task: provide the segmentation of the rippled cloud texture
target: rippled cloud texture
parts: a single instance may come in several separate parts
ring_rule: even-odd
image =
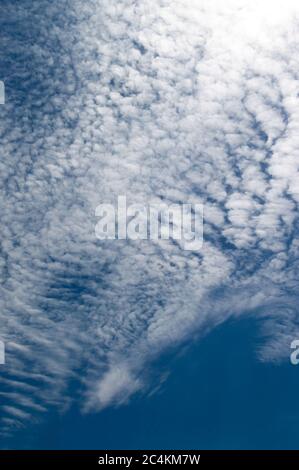
[[[8,433],[35,417],[41,416],[52,406],[62,409],[73,401],[83,410],[94,410],[126,402],[133,393],[151,388],[151,364],[162,354],[234,316],[255,315],[263,322],[265,340],[259,352],[260,360],[280,360],[289,355],[289,344],[298,334],[298,297],[299,109],[298,89],[299,3],[294,1],[141,0],[1,1],[1,36],[0,77],[6,84],[6,104],[0,107],[1,145],[0,173],[1,187],[1,279],[0,338],[6,342],[6,364],[0,374],[2,431]],[[184,251],[175,243],[121,240],[99,241],[94,234],[96,205],[115,202],[119,194],[127,196],[128,202],[204,203],[204,247],[199,253]],[[77,396],[67,394],[70,381],[77,382]]]

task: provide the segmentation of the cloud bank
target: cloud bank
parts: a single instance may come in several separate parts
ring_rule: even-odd
[[[43,1],[3,2],[0,36],[5,47],[0,60],[1,78],[6,84],[6,105],[0,107],[1,143],[1,281],[0,336],[6,343],[6,365],[0,369],[2,433],[10,432],[53,406],[63,408],[73,401],[86,411],[126,402],[132,394],[150,385],[149,366],[162,354],[233,316],[254,315],[264,321],[265,343],[259,354],[262,360],[279,360],[289,354],[289,344],[298,333],[297,307],[298,247],[298,117],[298,5],[293,1],[268,1],[122,0],[114,2],[103,0]],[[205,203],[204,247],[200,253],[184,251],[175,243],[121,240],[100,241],[95,238],[95,207],[101,203],[114,203],[119,195],[126,195],[129,203],[147,202]],[[78,383],[76,396],[69,396],[68,385],[72,380]]]

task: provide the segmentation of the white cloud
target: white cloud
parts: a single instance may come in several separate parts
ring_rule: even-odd
[[[2,157],[0,164],[3,193],[1,235],[2,242],[1,281],[1,335],[7,342],[7,368],[0,380],[4,388],[4,424],[10,428],[12,417],[22,423],[36,408],[51,405],[64,406],[75,397],[68,397],[67,386],[70,378],[82,381],[85,390],[79,404],[88,408],[124,402],[147,381],[144,368],[165,349],[193,337],[195,332],[212,327],[232,316],[254,312],[264,319],[272,336],[262,354],[271,359],[283,356],[290,335],[296,335],[296,300],[285,292],[296,285],[296,256],[298,249],[295,239],[298,200],[297,129],[298,100],[297,93],[297,24],[291,15],[299,9],[295,2],[241,1],[144,0],[137,3],[131,1],[77,0],[69,11],[49,2],[41,23],[41,37],[34,37],[35,46],[29,46],[34,74],[11,64],[11,71],[23,84],[24,89],[11,86],[12,98],[1,112]],[[126,194],[130,203],[149,202],[162,197],[170,201],[205,201],[206,238],[201,257],[183,250],[177,245],[149,242],[99,242],[94,235],[94,210],[99,203],[114,203],[119,194]],[[31,402],[26,401],[28,386],[31,392]],[[19,42],[13,46],[25,53]],[[288,308],[282,308],[286,298]]]

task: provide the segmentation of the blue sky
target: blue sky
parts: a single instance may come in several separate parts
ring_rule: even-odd
[[[228,323],[218,328],[204,340],[191,346],[183,353],[159,362],[159,368],[169,370],[170,364],[172,372],[168,379],[153,396],[133,398],[128,405],[114,409],[108,409],[99,414],[82,416],[75,406],[62,415],[52,412],[43,424],[30,426],[4,443],[11,448],[61,449],[192,449],[296,449],[298,445],[297,425],[299,412],[296,404],[299,381],[299,369],[288,363],[277,365],[260,363],[253,352],[252,345],[257,346],[261,340],[259,326],[253,319]]]
[[[2,0],[0,20],[0,78],[6,85],[6,104],[0,106],[1,157],[0,162],[1,205],[0,290],[0,339],[6,346],[6,364],[0,368],[0,406],[1,440],[24,447],[24,436],[35,446],[95,446],[95,428],[106,446],[146,446],[193,447],[210,447],[295,445],[296,401],[284,397],[295,396],[296,368],[289,365],[290,343],[299,337],[298,302],[299,104],[298,89],[298,2],[294,0],[140,0],[12,1]],[[126,196],[128,204],[204,204],[204,243],[201,250],[187,250],[173,240],[100,240],[95,236],[96,208],[101,204],[115,204],[119,196]],[[167,417],[159,434],[153,417],[162,413]],[[153,425],[140,431],[140,416]],[[134,425],[123,435],[128,416]],[[84,430],[84,437],[72,430],[76,425]],[[178,406],[177,419],[171,410]]]

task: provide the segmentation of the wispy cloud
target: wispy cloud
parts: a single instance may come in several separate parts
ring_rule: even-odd
[[[193,337],[195,332],[209,329],[232,316],[255,314],[263,319],[268,338],[260,357],[274,360],[288,354],[289,339],[297,334],[296,297],[298,245],[296,240],[298,192],[298,24],[295,18],[299,8],[294,1],[239,1],[145,0],[49,2],[26,2],[16,11],[4,1],[0,33],[7,46],[0,61],[8,102],[0,108],[2,153],[0,168],[2,192],[1,211],[1,337],[7,344],[7,358],[0,377],[4,430],[51,406],[65,406],[75,398],[85,410],[125,402],[131,394],[143,388],[148,376],[145,371],[160,353]],[[177,244],[148,241],[98,241],[94,233],[96,205],[115,201],[119,194],[126,194],[129,203],[161,200],[176,202],[205,202],[205,242],[201,254],[184,251]],[[82,384],[78,397],[68,397],[68,382],[75,379]]]

